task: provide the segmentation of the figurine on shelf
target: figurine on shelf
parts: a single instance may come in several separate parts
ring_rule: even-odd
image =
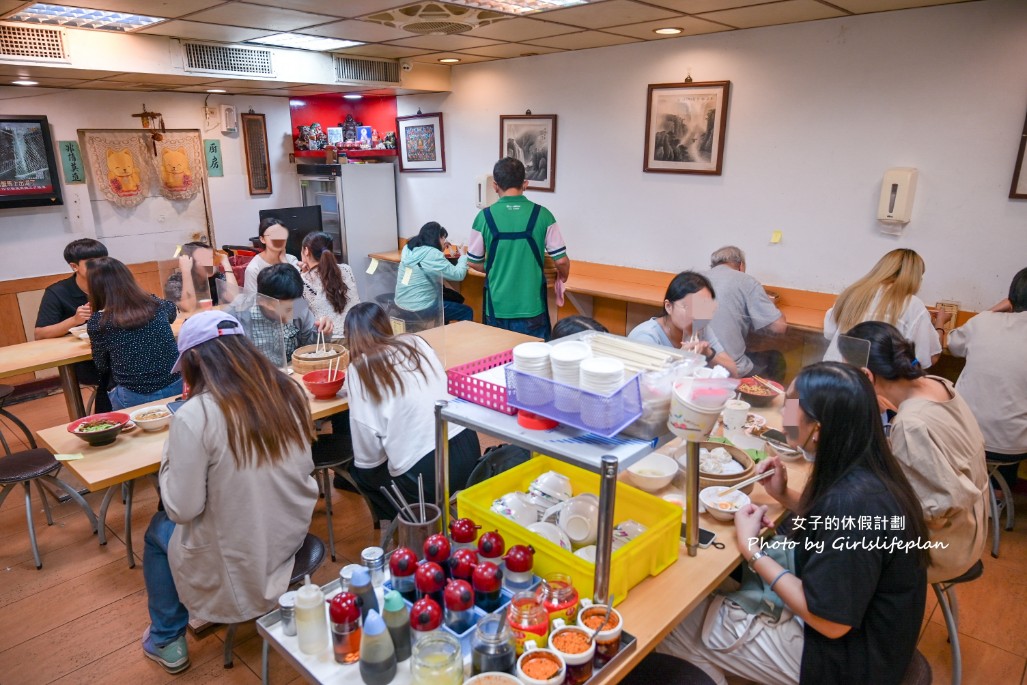
[[[327,137],[322,128],[320,123],[315,122],[310,125],[310,150],[321,150],[325,148],[327,144]]]
[[[298,126],[298,135],[295,141],[294,146],[297,151],[310,150],[309,138],[310,139],[310,126]]]
[[[352,114],[347,114],[346,118],[342,125],[343,131],[343,138],[344,146],[348,148],[352,147],[351,143],[356,143],[358,139],[358,125]]]
[[[396,136],[395,132],[390,131],[385,134],[383,142],[384,146],[384,149],[392,150],[396,149]]]

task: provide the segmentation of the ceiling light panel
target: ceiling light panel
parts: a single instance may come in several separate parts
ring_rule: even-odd
[[[587,4],[589,0],[446,0],[450,3],[475,8],[520,15],[557,9],[579,5]]]
[[[100,10],[79,8],[43,3],[36,3],[7,18],[8,21],[16,21],[33,24],[41,24],[65,27],[123,32],[132,32],[166,20],[164,18]]]
[[[362,42],[308,35],[289,33],[280,33],[264,37],[253,39],[247,42],[257,43],[281,47],[301,49],[316,51],[329,51],[358,46],[362,45]]]

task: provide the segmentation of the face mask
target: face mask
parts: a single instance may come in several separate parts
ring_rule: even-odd
[[[804,447],[800,447],[799,449],[803,456],[806,461],[811,463],[815,461],[815,453],[808,452]]]

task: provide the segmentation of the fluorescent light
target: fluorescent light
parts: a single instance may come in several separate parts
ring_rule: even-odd
[[[227,92],[227,90],[223,89],[207,89],[206,92],[213,94],[222,94]]]
[[[306,105],[306,102],[302,100],[295,100],[291,99],[289,103],[291,108],[292,107],[302,107]]]
[[[675,27],[668,27],[664,28],[655,29],[654,33],[661,35],[677,35],[683,33],[683,29]]]
[[[19,79],[21,80],[16,80],[11,82],[12,84],[22,86],[33,86],[38,85],[38,82],[36,81],[24,79]]]
[[[449,64],[459,63],[461,60],[457,58],[443,58],[438,60],[440,63]]]
[[[254,39],[247,42],[290,48],[304,49],[315,51],[329,51],[362,45],[362,42],[293,33],[281,33]]]
[[[126,32],[133,31],[167,20],[164,18],[118,12],[72,7],[43,3],[36,3],[10,16],[7,20],[36,24],[52,25],[76,28]]]
[[[578,5],[587,4],[588,0],[446,0],[451,3],[480,9],[520,15],[558,9]]]
[[[355,100],[359,100],[363,98],[364,97],[360,94],[344,94],[343,97],[344,99]]]

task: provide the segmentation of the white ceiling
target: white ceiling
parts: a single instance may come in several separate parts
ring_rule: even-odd
[[[234,43],[285,31],[364,42],[361,46],[340,50],[340,54],[436,63],[443,58],[457,58],[463,64],[609,46],[651,40],[680,39],[695,35],[974,0],[594,0],[588,4],[504,19],[452,35],[419,34],[371,20],[370,16],[428,0],[66,0],[64,5],[158,16],[169,20],[144,29],[139,33]],[[0,84],[10,76],[28,76],[40,82],[40,87],[67,87],[194,91],[233,83],[235,91],[288,96],[306,90],[302,74],[283,74],[294,82],[218,82],[208,77],[165,77],[127,72],[84,72],[80,70],[4,65],[0,60]],[[0,18],[34,3],[0,0]],[[679,36],[658,35],[653,30],[668,27],[683,29]],[[358,88],[322,86],[321,92],[339,92]]]

